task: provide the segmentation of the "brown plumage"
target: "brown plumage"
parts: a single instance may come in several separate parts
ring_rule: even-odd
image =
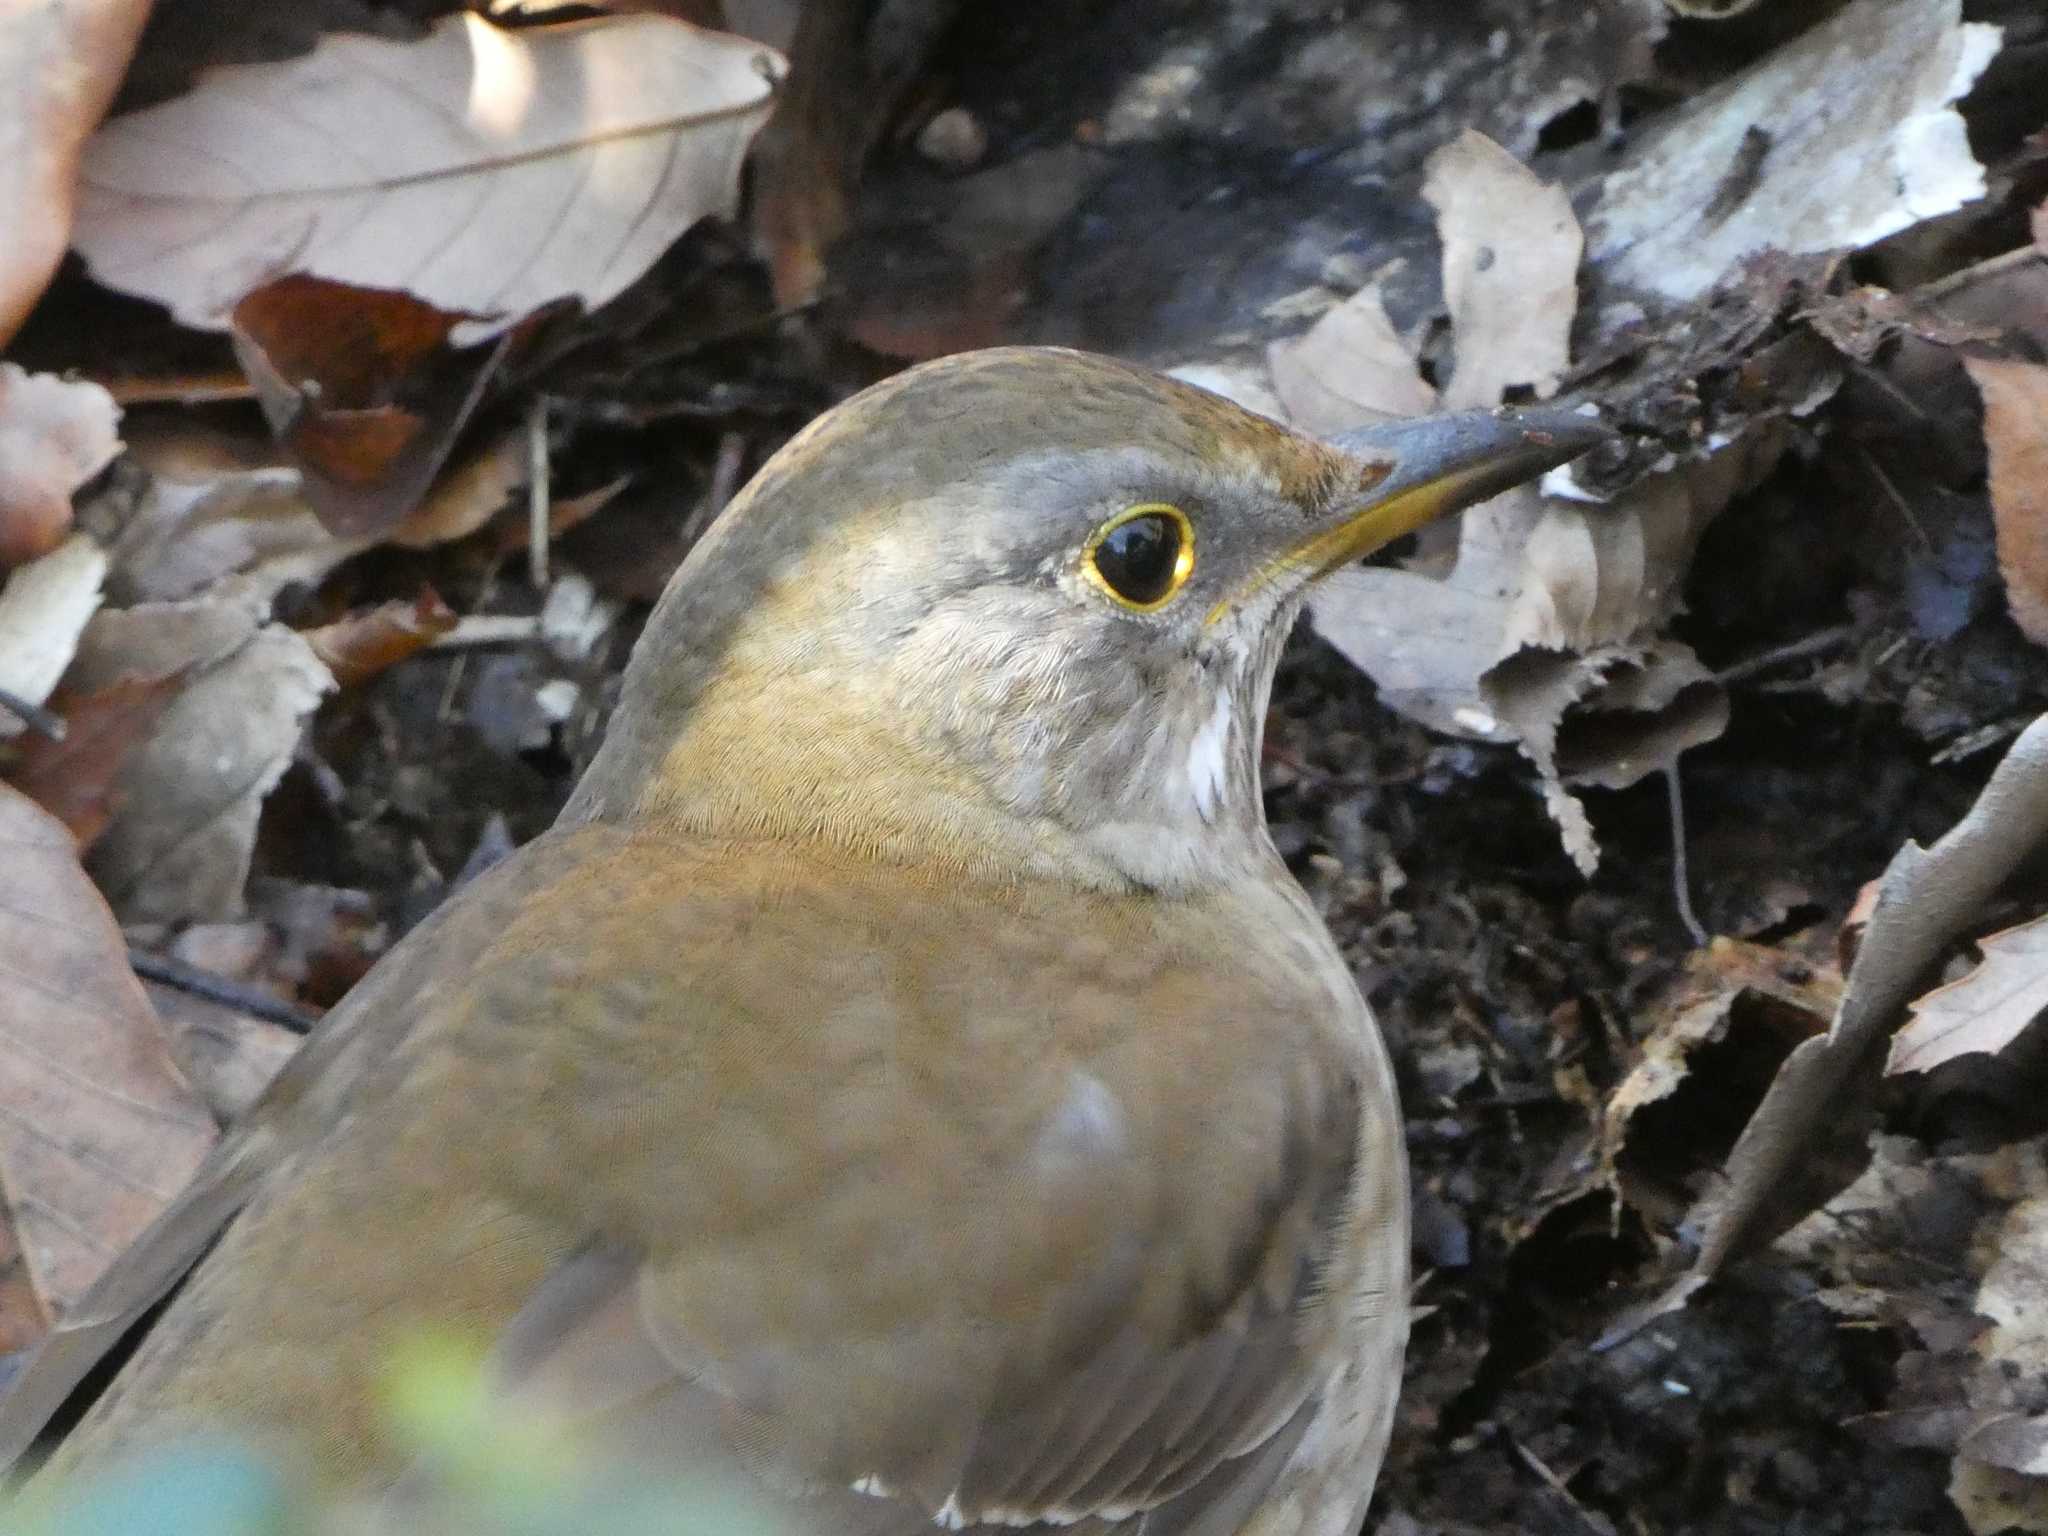
[[[1080,354],[1006,349],[915,369],[822,418],[766,467],[682,568],[647,626],[606,744],[557,827],[448,902],[349,996],[178,1203],[109,1273],[0,1406],[0,1448],[19,1449],[101,1354],[195,1264],[126,1367],[56,1457],[73,1469],[200,1424],[287,1436],[339,1481],[388,1485],[405,1467],[371,1411],[369,1380],[386,1348],[415,1328],[458,1326],[494,1343],[499,1390],[571,1415],[600,1439],[665,1467],[739,1479],[796,1533],[1074,1524],[1084,1531],[1338,1533],[1354,1526],[1385,1446],[1406,1326],[1406,1192],[1399,1117],[1384,1051],[1345,963],[1266,839],[1256,780],[1259,729],[1281,640],[1319,567],[1588,446],[1595,431],[1569,418],[1473,418],[1379,429],[1340,452],[1158,377]],[[1176,507],[1196,540],[1183,587],[1155,606],[1129,603],[1080,567],[1122,508]]]

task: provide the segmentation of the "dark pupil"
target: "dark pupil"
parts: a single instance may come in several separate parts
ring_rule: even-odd
[[[1117,526],[1102,538],[1095,551],[1095,564],[1105,582],[1118,594],[1132,603],[1149,604],[1163,599],[1171,591],[1180,539],[1179,526],[1169,517],[1154,514],[1135,517]]]

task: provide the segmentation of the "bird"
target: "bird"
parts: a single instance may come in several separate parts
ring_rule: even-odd
[[[1350,967],[1268,836],[1257,770],[1278,657],[1314,582],[1423,524],[1573,458],[1611,434],[1562,407],[1393,420],[1320,441],[1169,376],[1076,350],[1004,346],[905,370],[819,416],[769,459],[681,563],[637,640],[604,741],[552,828],[465,886],[400,942],[332,1012],[179,1197],[43,1343],[0,1408],[0,1459],[19,1455],[117,1345],[133,1351],[45,1465],[45,1475],[86,1473],[197,1428],[279,1439],[339,1487],[402,1488],[410,1460],[374,1406],[374,1364],[415,1328],[454,1327],[479,1341],[504,1402],[545,1405],[600,1444],[742,1484],[786,1531],[894,1536],[930,1530],[1346,1536],[1358,1526],[1390,1434],[1408,1326],[1407,1170],[1394,1070]]]

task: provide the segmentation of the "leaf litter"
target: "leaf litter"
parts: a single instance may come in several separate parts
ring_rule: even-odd
[[[631,625],[597,591],[643,600],[736,481],[825,400],[883,367],[845,357],[846,336],[916,356],[974,339],[1024,339],[1052,311],[1072,339],[1168,363],[1320,431],[1455,400],[1592,399],[1631,435],[1626,457],[1577,469],[1362,578],[1404,578],[1402,620],[1356,643],[1377,694],[1317,643],[1297,642],[1268,727],[1272,832],[1361,969],[1405,1077],[1428,1288],[1379,1523],[1389,1530],[1869,1528],[1958,1529],[1990,1481],[2031,1479],[2033,1405],[1991,1379],[2033,1347],[2007,1319],[2032,1293],[2024,1140],[1987,1154],[1932,1150],[1965,1093],[2022,1097],[2035,1034],[1836,1103],[1744,1249],[1752,1264],[1598,1356],[1582,1348],[1615,1321],[1617,1299],[1685,1266],[1729,1197],[1721,1171],[1782,1075],[1848,1011],[1830,923],[1897,844],[1973,818],[2018,840],[2020,824],[1966,807],[1990,757],[2043,703],[2018,641],[1986,640],[2025,583],[2006,528],[2023,431],[1984,416],[1961,362],[2037,365],[2040,306],[2022,264],[1996,257],[1958,276],[1956,252],[1999,249],[2030,174],[1986,124],[1984,100],[2023,100],[1979,15],[2002,18],[2025,64],[2025,16],[2001,0],[1839,8],[1781,3],[1674,21],[1655,3],[1602,8],[1598,40],[1535,0],[1487,0],[1512,42],[1501,54],[1415,14],[1397,37],[1273,20],[1259,43],[1285,88],[1218,89],[1229,47],[1165,23],[1118,88],[1063,92],[1112,122],[1019,130],[1032,108],[965,75],[928,82],[866,168],[844,247],[794,252],[827,275],[818,310],[782,318],[709,224],[656,275],[488,384],[465,422],[432,385],[453,333],[368,391],[366,408],[444,455],[425,487],[373,464],[374,515],[338,537],[311,511],[307,463],[253,440],[250,408],[136,406],[112,480],[82,506],[41,672],[91,645],[53,700],[79,740],[75,824],[106,829],[93,866],[129,893],[132,941],[246,989],[227,1004],[156,992],[213,1104],[243,1103],[291,1046],[253,1013],[269,995],[317,1007],[385,945],[337,914],[359,898],[398,932],[505,841],[533,835],[594,741]],[[1285,217],[1237,172],[1376,67],[1394,71],[1371,142],[1274,174],[1334,211]],[[1633,788],[1686,753],[1695,877],[1720,940],[1689,958],[1653,902],[1664,857]],[[1190,343],[1191,294],[1146,266],[1209,270],[1206,234],[1236,222],[1285,259],[1230,265],[1224,297],[1277,292]],[[252,714],[240,793],[193,770],[207,739],[178,704],[252,649],[270,653],[206,709]],[[1505,781],[1512,741],[1567,824],[1588,786],[1606,860],[1582,886]],[[2036,895],[2023,868],[1940,934],[1880,1030],[1984,927],[2025,928]],[[918,200],[892,194],[920,125],[960,110],[987,139],[971,174],[917,157]],[[1707,287],[1680,301],[1627,266],[1669,230],[1694,254],[1730,232]],[[1789,237],[1829,229],[1800,196],[1836,191],[1856,244],[1901,221],[1855,271]],[[297,357],[268,382],[285,441],[337,393]],[[1825,1386],[1863,1344],[1818,1313],[1841,1304],[1894,1375],[1882,1392]],[[1910,104],[1901,135],[1882,107],[1799,121],[1791,84]],[[552,591],[527,590],[505,561],[537,529],[557,540]],[[1854,1000],[1899,932],[1889,901],[1873,917],[1846,984]],[[1817,1214],[1835,1247],[1759,1240],[1845,1180]],[[1925,1452],[1956,1458],[1952,1501],[1926,1505]],[[1217,183],[1164,199],[1142,179],[1186,164]],[[1968,1034],[2014,1021],[1962,981]],[[126,779],[171,724],[168,777]],[[1158,228],[1092,257],[1090,242],[1136,218]],[[1082,30],[1060,68],[1110,68]],[[1914,54],[1873,92],[1857,81],[1899,47]],[[15,778],[53,743],[32,738],[0,761]],[[1023,12],[968,18],[975,29],[1044,27]],[[1861,1124],[1914,1125],[1917,1137],[1862,1141]],[[835,310],[840,275],[884,280]],[[965,276],[947,295],[908,253]],[[445,315],[490,307],[416,294]],[[1773,1295],[1820,1279],[1820,1303]],[[1897,27],[1861,52],[1840,39]],[[1594,851],[1582,808],[1571,851]]]

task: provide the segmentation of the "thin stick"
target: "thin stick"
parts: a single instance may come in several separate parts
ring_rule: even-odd
[[[546,590],[549,581],[550,481],[547,433],[548,405],[545,394],[536,394],[528,413],[527,462],[529,481],[528,513],[529,517],[528,561],[530,583],[537,590]]]
[[[1681,921],[1697,947],[1707,947],[1711,937],[1695,915],[1690,894],[1687,843],[1680,779],[1677,765],[1674,761],[1665,768],[1664,775],[1666,781],[1673,848],[1673,879],[1676,908]]]
[[[5,689],[0,689],[0,707],[17,716],[26,727],[54,742],[61,742],[66,738],[68,726],[62,717]]]
[[[138,976],[284,1027],[302,1035],[308,1033],[320,1022],[318,1015],[233,979],[159,954],[132,946],[128,950],[129,964]]]
[[[1853,636],[1854,626],[1845,624],[1818,632],[1735,663],[1716,674],[1716,681],[1726,687],[1787,662],[1824,654],[1838,648]]]

